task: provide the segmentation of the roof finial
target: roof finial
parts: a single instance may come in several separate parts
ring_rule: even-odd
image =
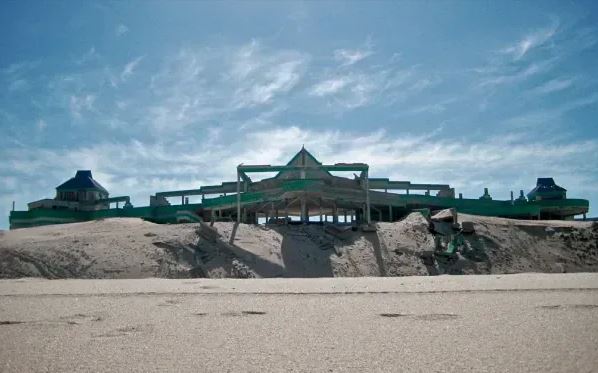
[[[302,150],[305,150],[304,145],[303,143],[302,146]]]

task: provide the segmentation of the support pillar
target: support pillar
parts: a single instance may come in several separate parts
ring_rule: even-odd
[[[275,203],[271,202],[269,212],[269,216],[272,218],[276,217],[275,216],[274,208],[274,204]]]
[[[308,220],[307,213],[307,209],[305,197],[301,197],[300,201],[301,205],[301,219],[302,223],[306,223]]]
[[[237,197],[237,223],[240,223],[241,221],[241,202],[240,191],[241,193],[240,186],[240,174],[238,168],[237,169],[237,183],[236,187]]]
[[[387,206],[389,207],[389,222],[392,222],[393,220],[393,216],[392,205]]]
[[[333,223],[336,224],[338,223],[338,213],[336,201],[334,201],[333,204]]]
[[[323,209],[322,204],[323,202],[321,198],[320,197],[319,204],[319,208],[320,222],[322,223],[324,222],[323,217]]]
[[[284,206],[285,220],[285,224],[288,224],[289,219],[288,208],[288,203],[287,199],[284,199]]]
[[[366,198],[365,221],[368,225],[371,224],[370,203],[369,182],[369,173],[367,169],[365,172],[365,186]]]

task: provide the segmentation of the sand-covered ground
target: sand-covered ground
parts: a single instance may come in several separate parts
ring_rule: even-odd
[[[0,372],[152,372],[156,371],[201,372],[594,372],[598,366],[598,273],[537,274],[364,278],[270,279],[160,279],[80,280],[10,279],[0,280]]]
[[[546,221],[525,221],[458,214],[458,223],[471,222],[476,232],[464,235],[457,252],[454,256],[442,255],[455,231],[451,223],[431,222],[415,212],[399,222],[377,224],[377,232],[337,231],[318,225],[250,225],[219,222],[212,226],[195,224],[161,225],[131,218],[119,218],[80,223],[39,227],[0,232],[0,278],[36,277],[55,278],[143,278],[154,277],[177,278],[206,277],[211,278],[400,276],[450,274],[491,274],[533,272],[598,272],[598,224],[590,222]]]

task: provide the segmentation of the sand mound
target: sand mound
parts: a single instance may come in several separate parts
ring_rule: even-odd
[[[20,229],[6,232],[0,237],[0,278],[29,277],[64,278],[133,278],[156,277],[191,277],[190,271],[194,268],[191,264],[196,237],[194,225],[160,225],[133,218],[116,218],[88,222]]]
[[[368,276],[393,276],[451,274],[541,272],[574,272],[598,270],[598,225],[584,222],[544,221],[523,221],[458,214],[458,223],[442,221],[431,222],[418,213],[414,213],[397,223],[377,223],[377,233],[335,229],[318,225],[260,226],[219,222],[211,227],[207,224],[158,225],[137,219],[124,218],[5,231],[0,236],[0,278],[29,277],[68,278],[130,278],[163,277],[171,278],[202,277],[218,278]],[[454,253],[447,256],[448,242],[459,242]],[[460,233],[459,226],[473,228],[474,233]]]
[[[455,259],[445,263],[442,273],[509,273],[532,272],[581,272],[598,271],[598,224],[591,222],[563,221],[528,221],[459,214],[459,222],[468,221],[473,223],[476,234],[464,235],[464,246]]]

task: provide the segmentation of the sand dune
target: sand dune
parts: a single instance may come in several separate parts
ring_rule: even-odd
[[[588,222],[544,221],[524,221],[459,214],[459,220],[472,222],[476,233],[464,235],[458,253],[452,257],[441,255],[451,236],[444,234],[451,223],[436,224],[436,230],[431,230],[429,222],[416,212],[397,223],[377,223],[377,232],[348,231],[336,232],[319,225],[260,226],[219,222],[210,227],[197,224],[162,225],[131,218],[123,218],[22,229],[4,232],[0,235],[0,278],[34,277],[57,278],[144,278],[153,277],[176,278],[203,277],[215,278],[288,277],[334,277],[430,275],[441,274],[488,274],[534,272],[590,272],[598,270],[598,225]]]

